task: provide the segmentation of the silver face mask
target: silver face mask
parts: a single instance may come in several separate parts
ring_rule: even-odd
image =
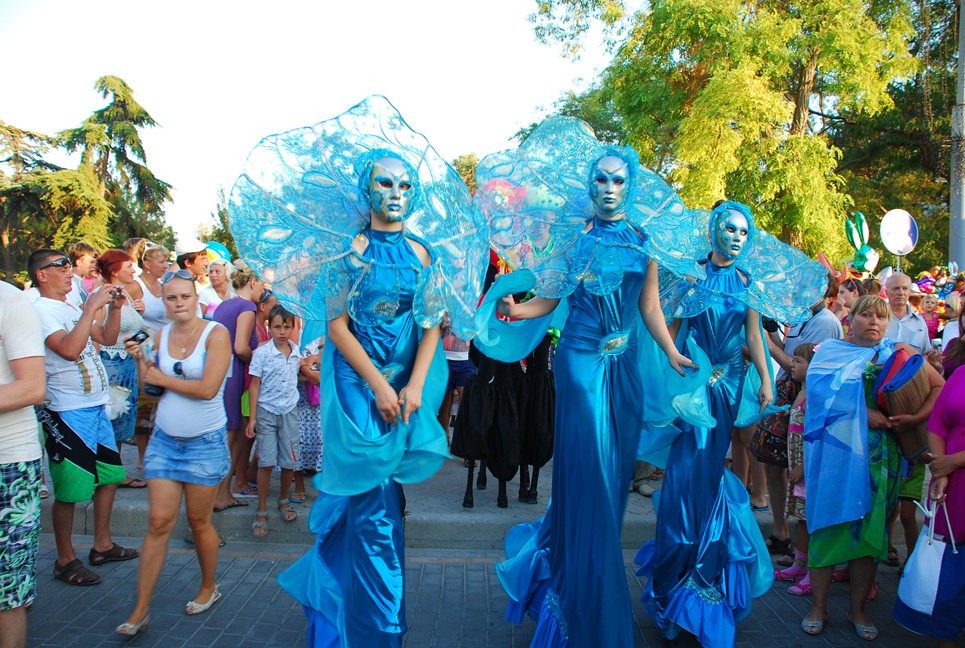
[[[730,209],[725,213],[718,217],[715,230],[712,234],[712,241],[715,250],[731,261],[739,257],[748,239],[749,225],[747,218],[738,211]]]
[[[414,192],[414,188],[405,165],[396,158],[387,157],[377,160],[373,165],[369,185],[369,199],[371,212],[382,221],[389,223],[395,223],[403,221],[408,217],[408,211]]]
[[[590,182],[589,193],[598,213],[602,216],[612,216],[621,212],[627,197],[628,179],[628,164],[620,158],[615,156],[607,156],[600,159],[596,164],[596,170]]]

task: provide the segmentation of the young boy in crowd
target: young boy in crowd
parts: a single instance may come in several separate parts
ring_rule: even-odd
[[[298,467],[299,437],[298,415],[296,407],[298,399],[297,383],[300,366],[300,356],[297,345],[290,339],[295,323],[295,316],[280,305],[275,305],[268,315],[270,341],[255,350],[249,365],[251,380],[249,391],[250,402],[256,406],[252,408],[246,432],[247,437],[256,439],[258,455],[258,509],[251,529],[255,537],[264,537],[267,532],[267,499],[273,470],[277,464],[282,469],[278,506],[283,522],[293,522],[298,515],[288,498],[294,470]]]

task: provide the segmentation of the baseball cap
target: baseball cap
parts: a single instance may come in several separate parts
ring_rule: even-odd
[[[195,238],[190,238],[177,241],[175,247],[175,252],[176,256],[200,252],[206,249],[207,244]]]

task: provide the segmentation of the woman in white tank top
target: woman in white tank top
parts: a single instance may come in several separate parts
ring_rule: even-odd
[[[177,521],[183,495],[201,569],[202,582],[198,595],[186,604],[185,614],[199,614],[209,608],[222,597],[214,580],[220,539],[211,519],[217,488],[230,466],[225,426],[226,420],[222,392],[231,354],[231,344],[227,330],[219,324],[206,321],[197,316],[198,300],[192,275],[184,270],[166,274],[161,278],[162,295],[168,316],[173,323],[163,328],[155,338],[158,353],[152,363],[146,358],[143,347],[132,343],[127,347],[130,354],[138,358],[142,382],[165,389],[158,405],[155,429],[145,456],[144,467],[151,497],[150,526],[142,547],[136,607],[125,623],[117,627],[118,634],[133,636],[148,628],[150,602],[165,559],[168,541]]]

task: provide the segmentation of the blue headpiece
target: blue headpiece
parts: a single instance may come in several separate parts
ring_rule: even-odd
[[[628,223],[646,236],[646,253],[664,268],[676,274],[700,277],[705,273],[695,260],[704,246],[706,229],[701,230],[675,192],[657,175],[639,164],[639,157],[631,147],[601,145],[587,124],[574,118],[551,118],[539,125],[518,148],[489,155],[478,164],[476,202],[489,221],[491,246],[511,267],[532,269],[537,279],[535,291],[545,297],[562,297],[572,292],[582,276],[593,275],[599,283],[591,289],[603,293],[621,284],[622,272],[614,254],[603,251],[595,255],[594,268],[582,267],[583,260],[573,258],[587,222],[596,214],[587,186],[594,176],[596,163],[604,157],[612,155],[628,162],[628,184],[623,211]]]
[[[229,224],[240,254],[263,280],[269,282],[281,302],[306,319],[329,320],[350,306],[358,319],[362,318],[372,290],[398,291],[397,287],[374,287],[364,280],[373,262],[359,256],[352,247],[352,239],[369,224],[368,184],[372,162],[385,157],[399,158],[406,167],[417,193],[409,207],[405,233],[424,242],[433,262],[420,271],[413,310],[418,324],[431,327],[448,311],[457,335],[467,340],[474,336],[473,315],[488,261],[487,228],[460,176],[431,146],[423,135],[411,129],[386,97],[371,96],[338,116],[311,126],[265,137],[249,154],[244,171],[234,185],[228,207]],[[386,302],[398,301],[398,295],[384,295]],[[378,319],[380,313],[370,313],[371,319]]]
[[[708,231],[713,249],[725,256],[725,258],[732,260],[736,258],[728,252],[719,248],[717,242],[716,233],[720,218],[725,216],[730,211],[737,211],[747,218],[748,226],[747,242],[745,245],[745,252],[753,240],[755,227],[752,213],[749,207],[739,202],[726,200],[722,202],[713,209],[711,213]]]

